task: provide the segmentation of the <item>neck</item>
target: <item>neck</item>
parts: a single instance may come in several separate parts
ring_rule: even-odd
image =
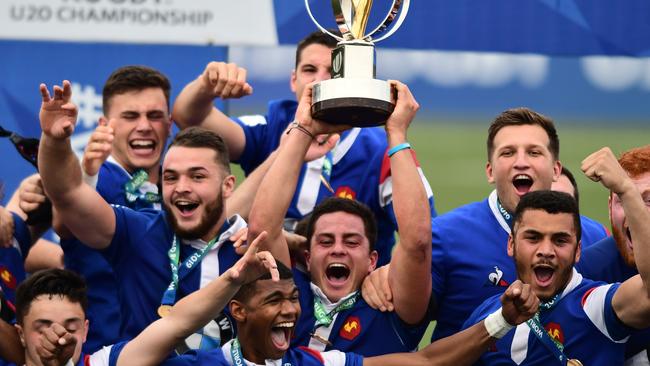
[[[224,223],[226,219],[224,214],[222,214],[219,218],[215,224],[206,234],[199,238],[202,240],[206,242],[208,242],[213,239],[217,237],[217,235],[219,235],[220,230]]]
[[[252,339],[256,339],[260,334],[252,334],[246,330],[243,329],[238,326],[239,334],[237,338],[239,342],[241,348],[241,352],[244,358],[249,361],[254,363],[264,365],[266,359],[272,357],[266,357],[258,350],[254,347],[257,342],[252,342],[248,343],[247,341]]]
[[[142,168],[130,167],[126,164],[125,164],[123,160],[117,156],[111,155],[116,162],[124,169],[130,174],[133,175],[137,170],[142,169],[148,174],[148,181],[154,184],[157,184],[159,180],[160,170],[159,164],[156,164],[152,167],[146,168]]]

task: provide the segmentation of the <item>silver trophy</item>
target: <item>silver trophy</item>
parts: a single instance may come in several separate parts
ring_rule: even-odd
[[[340,41],[332,52],[332,78],[315,84],[313,90],[311,110],[313,117],[332,124],[343,124],[361,127],[375,126],[383,124],[394,109],[395,101],[392,88],[386,81],[375,79],[375,51],[374,44],[392,35],[401,25],[408,11],[410,0],[393,0],[390,10],[382,22],[373,30],[365,35],[365,32],[373,0],[332,0],[333,13],[342,36],[337,36],[320,25],[313,15],[309,5],[309,0],[305,0],[305,5],[312,20],[320,30]]]

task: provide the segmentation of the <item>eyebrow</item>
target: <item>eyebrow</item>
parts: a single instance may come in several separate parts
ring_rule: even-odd
[[[267,301],[273,298],[278,297],[284,297],[285,295],[283,291],[277,290],[267,295],[264,299],[264,301]],[[298,292],[298,288],[294,285],[292,291],[291,290],[291,295],[293,295]]]

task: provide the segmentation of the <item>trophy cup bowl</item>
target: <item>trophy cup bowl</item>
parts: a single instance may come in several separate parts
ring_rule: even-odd
[[[372,3],[372,0],[332,0],[332,7],[342,37],[333,34],[321,26],[312,15],[308,1],[305,0],[305,5],[312,20],[320,30],[337,39],[339,43],[332,53],[332,78],[315,84],[313,88],[311,112],[313,117],[331,124],[343,124],[358,127],[369,127],[383,124],[395,108],[395,96],[391,86],[387,81],[375,79],[375,50],[374,43],[387,38],[399,28],[408,10],[409,0],[393,0],[391,9],[381,24],[368,34],[364,34]],[[396,19],[398,20],[389,31],[389,25]],[[378,36],[373,42],[373,36]]]

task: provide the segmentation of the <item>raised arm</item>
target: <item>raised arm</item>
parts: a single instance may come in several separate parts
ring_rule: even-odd
[[[41,111],[39,115],[42,131],[38,157],[38,163],[43,185],[48,196],[57,210],[64,225],[80,240],[93,248],[100,249],[108,246],[115,231],[115,215],[112,209],[96,191],[82,182],[82,177],[80,165],[71,147],[70,138],[74,130],[77,114],[77,108],[71,101],[71,84],[66,80],[62,86],[54,86],[54,97],[52,98],[46,86],[41,83],[40,88],[42,99]]]
[[[258,252],[258,243],[264,240],[267,234],[263,233],[252,242],[248,251],[233,267],[204,287],[183,298],[173,306],[169,315],[154,322],[135,338],[126,345],[120,354],[117,362],[117,366],[128,365],[159,365],[161,361],[165,359],[178,343],[213,319],[227,304],[243,284],[256,280],[266,272],[270,272],[273,280],[279,280],[276,262],[269,252]]]
[[[238,98],[252,93],[252,88],[246,81],[246,70],[233,63],[215,62],[210,62],[202,73],[184,88],[176,99],[173,107],[172,118],[181,129],[193,126],[200,126],[218,133],[227,143],[231,159],[235,160],[239,158],[244,149],[246,141],[243,129],[226,115],[215,107],[213,103],[215,98],[227,99],[232,98]]]
[[[397,89],[397,100],[395,109],[386,123],[392,182],[393,206],[399,230],[399,242],[396,246],[391,259],[388,280],[393,293],[394,309],[402,320],[410,324],[420,323],[426,314],[432,289],[430,269],[431,263],[431,217],[428,197],[417,168],[414,156],[410,148],[401,149],[407,141],[407,130],[419,107],[411,92],[405,84],[392,80],[392,85]]]
[[[502,307],[498,309],[481,321],[470,327],[460,332],[442,339],[438,340],[417,352],[409,353],[393,354],[365,359],[363,365],[368,366],[427,366],[434,365],[439,366],[448,365],[452,366],[472,364],[479,359],[482,354],[500,338],[506,335],[511,329],[529,319],[537,312],[539,304],[538,299],[528,285],[517,280],[507,289],[501,297]]]
[[[303,92],[296,114],[296,119],[289,128],[278,150],[276,159],[264,178],[255,197],[251,211],[249,223],[249,232],[252,237],[265,230],[268,234],[267,243],[264,248],[272,252],[274,256],[288,266],[290,266],[289,253],[285,237],[282,233],[284,218],[294,194],[305,155],[316,136],[326,138],[326,136],[318,136],[337,132],[346,128],[325,124],[311,118],[311,84]]]
[[[622,283],[614,295],[612,301],[612,305],[617,316],[624,324],[636,328],[645,328],[650,326],[650,208],[646,206],[642,196],[637,187],[620,165],[611,150],[606,147],[588,156],[582,163],[582,170],[592,181],[600,181],[603,185],[620,198],[625,214],[632,242],[635,261],[639,275],[633,277]]]

